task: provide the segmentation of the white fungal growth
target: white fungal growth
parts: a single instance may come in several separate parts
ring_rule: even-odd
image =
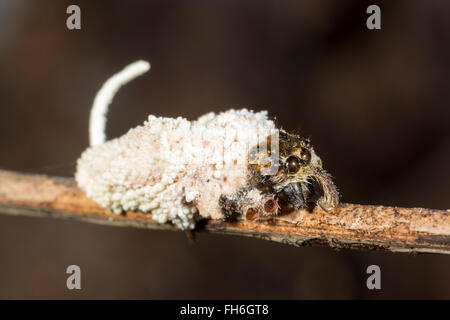
[[[150,64],[145,61],[141,60],[133,63],[124,68],[124,69],[107,80],[99,91],[96,96],[91,110],[90,123],[90,145],[92,146],[99,145],[105,142],[106,138],[105,132],[106,122],[106,116],[109,106],[112,101],[114,96],[121,87],[132,80],[148,71],[150,68]]]
[[[231,110],[217,114],[209,113],[194,121],[179,117],[175,119],[150,115],[143,125],[131,129],[121,137],[104,142],[104,129],[107,106],[120,86],[146,71],[144,62],[138,62],[131,65],[107,81],[97,96],[91,115],[91,147],[84,152],[77,163],[76,181],[87,196],[106,208],[116,213],[131,210],[138,210],[152,213],[152,217],[160,223],[171,222],[183,229],[194,229],[196,220],[202,217],[215,219],[222,218],[219,202],[220,195],[234,193],[247,182],[247,153],[249,148],[263,141],[275,127],[273,121],[268,119],[266,111],[254,112],[246,109],[238,110]]]

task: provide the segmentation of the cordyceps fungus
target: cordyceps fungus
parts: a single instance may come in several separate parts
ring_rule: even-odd
[[[316,195],[314,202],[327,211],[333,210],[338,204],[338,194],[330,176],[322,168],[322,163],[308,140],[275,128],[274,122],[268,118],[266,111],[254,112],[246,109],[236,110],[232,109],[218,114],[209,113],[193,121],[179,117],[175,119],[150,115],[143,125],[131,129],[121,137],[106,141],[105,135],[106,113],[114,95],[121,86],[149,70],[150,66],[146,61],[139,61],[130,65],[107,81],[96,96],[90,117],[90,137],[91,145],[81,156],[77,164],[76,181],[89,198],[115,213],[131,210],[138,210],[151,213],[153,218],[161,223],[171,222],[183,229],[194,229],[196,221],[203,218],[224,219],[231,217],[252,220],[260,216],[275,216],[287,208],[299,209],[308,207]],[[317,182],[312,188],[311,180]]]

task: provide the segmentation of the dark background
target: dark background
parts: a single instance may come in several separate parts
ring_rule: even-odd
[[[310,137],[327,170],[334,175],[344,202],[450,209],[450,107],[450,2],[446,1],[271,1],[33,1],[0,0],[0,167],[4,169],[73,177],[76,159],[88,145],[88,115],[96,92],[107,78],[135,59],[151,61],[152,71],[119,91],[111,108],[107,130],[109,137],[116,137],[144,121],[149,114],[194,119],[207,112],[247,107],[257,110],[267,109],[282,127]],[[450,298],[449,256],[351,251],[317,247],[299,248],[253,239],[200,233],[198,243],[191,244],[182,232],[163,232],[99,226],[73,222],[0,215],[0,298],[294,298]],[[80,265],[82,272],[82,291],[67,291],[65,269],[70,264]],[[372,264],[380,265],[382,274],[382,290],[372,292],[366,288],[366,267]],[[378,3],[382,12],[382,30],[371,31],[366,28],[366,7]],[[71,3],[81,6],[82,30],[66,29],[66,9]]]

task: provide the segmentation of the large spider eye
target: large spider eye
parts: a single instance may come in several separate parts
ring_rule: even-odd
[[[300,159],[295,156],[290,156],[286,161],[286,168],[287,172],[291,174],[295,173],[299,170],[300,166]]]
[[[302,161],[307,164],[310,162],[311,158],[311,154],[309,150],[305,148],[302,148],[301,151],[301,156],[300,156]]]

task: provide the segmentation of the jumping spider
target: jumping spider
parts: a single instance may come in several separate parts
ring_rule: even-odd
[[[226,220],[244,218],[248,220],[271,218],[279,214],[288,213],[292,211],[305,208],[310,209],[316,205],[328,212],[334,211],[339,202],[339,195],[330,175],[322,167],[322,161],[316,154],[308,138],[302,138],[298,135],[290,134],[283,130],[279,130],[278,141],[278,157],[272,162],[265,161],[272,156],[272,143],[275,139],[273,135],[267,137],[265,147],[261,144],[250,150],[248,160],[248,177],[246,185],[235,193],[220,196],[219,205]],[[264,169],[272,167],[272,174],[266,174]]]

